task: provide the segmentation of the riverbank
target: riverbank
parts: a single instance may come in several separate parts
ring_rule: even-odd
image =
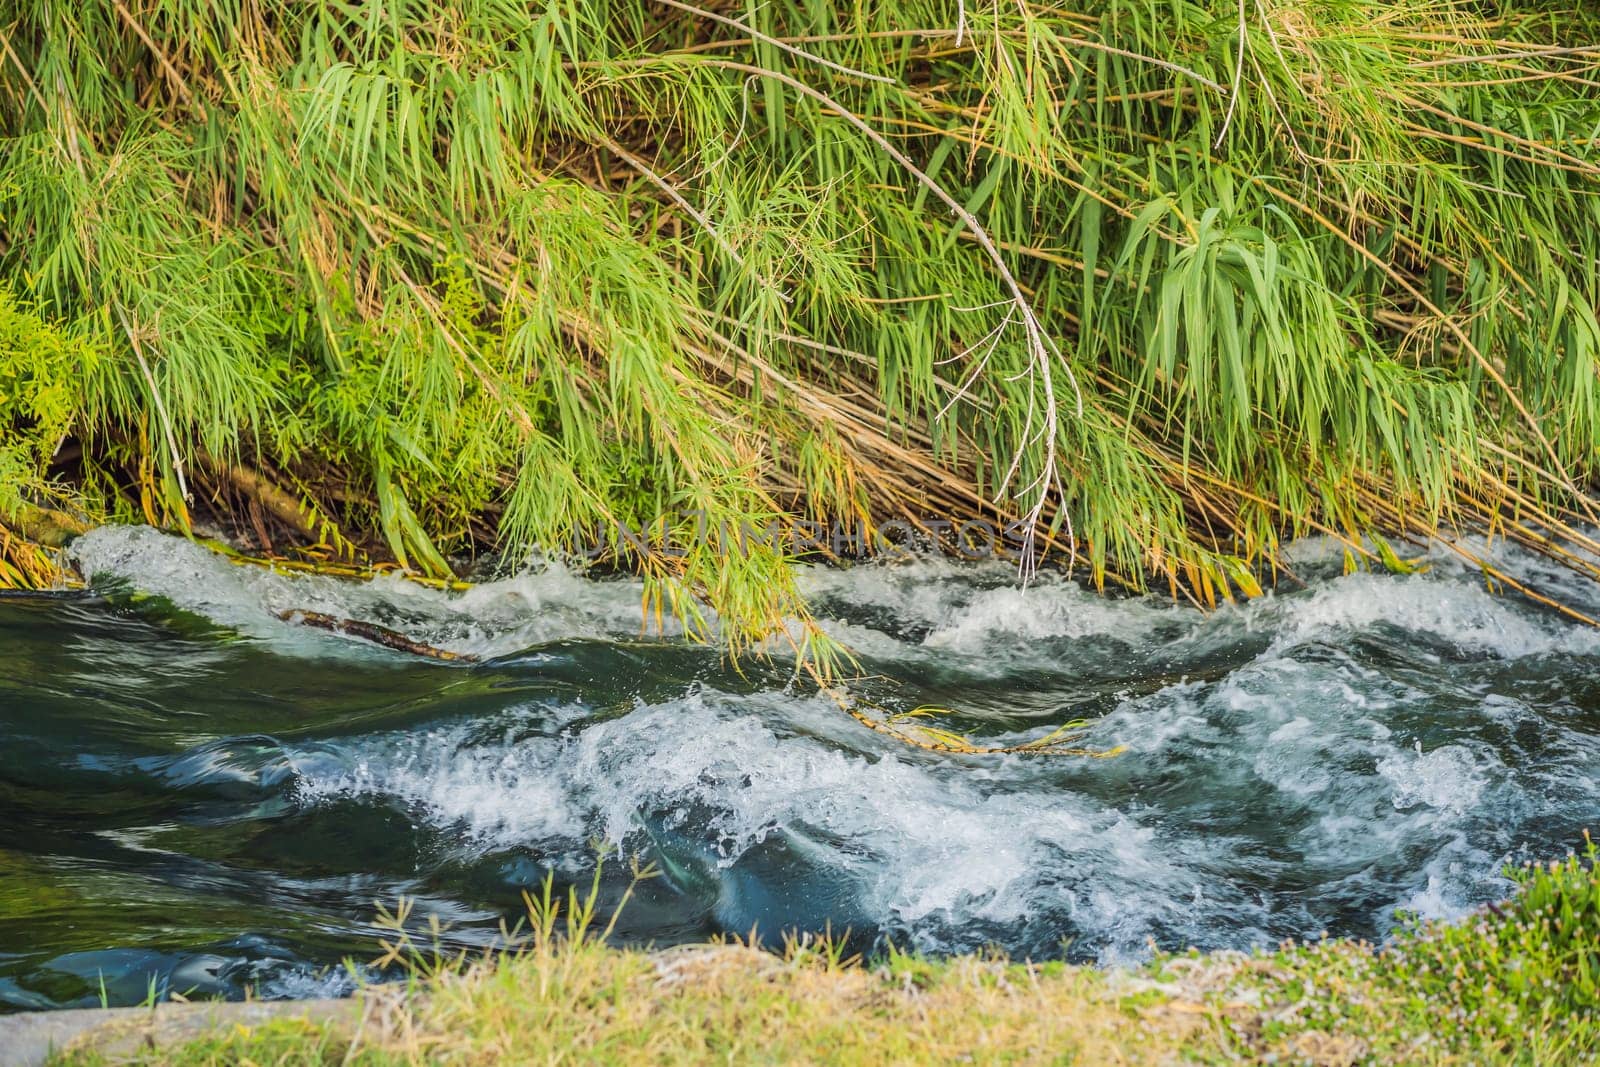
[[[1600,21],[1590,3],[1345,0],[1308,5],[1023,3],[982,10],[909,0],[868,10],[781,2],[748,12],[665,0],[565,3],[542,9],[414,4],[354,22],[338,6],[101,1],[19,11],[0,75],[0,373],[0,586],[48,586],[60,576],[49,546],[100,521],[228,531],[256,554],[447,577],[484,554],[585,553],[646,578],[648,609],[746,650],[799,619],[801,653],[823,678],[839,663],[786,564],[811,549],[797,536],[750,551],[744,530],[798,532],[843,529],[943,531],[954,549],[1058,559],[1094,584],[1151,588],[1211,605],[1270,586],[1288,539],[1319,532],[1347,542],[1352,564],[1389,562],[1388,543],[1492,530],[1591,580],[1600,417],[1596,77]]]
[[[735,945],[684,946],[661,952],[609,948],[592,936],[593,900],[532,904],[532,934],[521,947],[492,961],[438,963],[402,935],[387,954],[414,981],[370,988],[344,1009],[286,1004],[265,1022],[224,1013],[210,1034],[193,1036],[194,1009],[181,1009],[142,1028],[125,1018],[77,1037],[60,1062],[245,1063],[583,1062],[588,1063],[820,1062],[839,1063],[1303,1063],[1327,1067],[1358,1064],[1577,1063],[1600,1052],[1596,979],[1600,974],[1600,879],[1592,846],[1585,858],[1517,870],[1518,894],[1453,924],[1412,926],[1383,947],[1343,939],[1281,948],[1273,953],[1163,956],[1137,968],[1099,968],[1011,961],[979,955],[936,961],[897,953],[865,965],[818,941],[791,942],[781,956]]]

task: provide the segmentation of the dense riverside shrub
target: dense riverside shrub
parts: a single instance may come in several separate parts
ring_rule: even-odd
[[[1600,8],[1573,0],[1084,0],[1078,3],[697,6],[680,0],[347,0],[92,0],[7,5],[0,17],[0,511],[13,564],[29,540],[24,509],[75,492],[84,519],[219,520],[261,551],[393,560],[438,575],[456,553],[571,549],[599,528],[618,560],[649,575],[655,607],[700,620],[708,604],[737,648],[804,610],[778,550],[734,551],[725,532],[777,519],[989,518],[1023,522],[1098,581],[1156,582],[1202,602],[1255,589],[1285,536],[1323,529],[1376,559],[1368,533],[1422,537],[1442,527],[1493,530],[1597,576],[1583,532],[1599,434],[1600,91]],[[690,512],[645,553],[614,533]]]

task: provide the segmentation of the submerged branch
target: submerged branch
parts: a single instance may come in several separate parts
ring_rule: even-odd
[[[414,640],[398,632],[374,623],[337,617],[317,612],[297,609],[278,612],[277,617],[284,621],[361,639],[389,649],[439,661],[471,663],[479,659],[474,655],[449,651]]]

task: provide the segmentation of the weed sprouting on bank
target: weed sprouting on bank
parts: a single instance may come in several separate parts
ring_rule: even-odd
[[[648,577],[647,612],[673,612],[742,650],[805,612],[780,547],[734,551],[725,532],[790,519],[1014,519],[1097,581],[1153,582],[1204,603],[1259,587],[1284,537],[1319,530],[1350,541],[1470,528],[1516,539],[1592,577],[1589,489],[1599,442],[1600,16],[1590,4],[1541,0],[1085,0],[1081,3],[699,6],[674,0],[364,0],[327,4],[217,0],[90,0],[6,6],[0,17],[0,551],[7,585],[46,580],[38,508],[180,528],[217,520],[261,553],[345,560],[389,557],[416,573],[442,575],[452,554],[570,549],[598,529],[611,557]],[[690,513],[645,552],[615,534]],[[803,621],[797,642],[827,675],[836,649]]]
[[[1103,969],[979,956],[939,959],[895,952],[866,962],[845,955],[840,941],[792,936],[780,955],[732,944],[692,945],[656,952],[608,947],[594,889],[529,897],[529,918],[510,951],[497,957],[458,957],[437,950],[437,928],[420,944],[407,933],[409,913],[388,915],[384,962],[404,968],[413,981],[371,988],[365,1006],[329,1023],[289,1019],[136,1051],[133,1061],[181,1064],[285,1063],[811,1063],[1293,1063],[1340,1067],[1362,1064],[1563,1064],[1589,1062],[1600,1053],[1600,1009],[1593,980],[1600,971],[1600,858],[1592,845],[1583,857],[1509,871],[1517,887],[1511,899],[1452,923],[1408,924],[1384,947],[1331,939],[1269,953],[1162,956],[1140,967]],[[69,1061],[98,1062],[92,1045]]]
[[[1586,837],[1585,853],[1546,864],[1507,868],[1506,874],[1515,887],[1512,897],[1451,922],[1409,920],[1382,949],[1336,940],[1280,952],[1263,966],[1259,988],[1277,1007],[1263,1017],[1258,1039],[1267,1045],[1293,1049],[1306,1031],[1350,1033],[1379,1062],[1560,1064],[1590,1062],[1600,1054],[1600,850]]]

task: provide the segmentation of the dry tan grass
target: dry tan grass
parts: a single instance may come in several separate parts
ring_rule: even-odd
[[[803,954],[788,960],[738,945],[686,946],[657,954],[596,949],[534,953],[498,966],[475,967],[441,981],[403,1016],[368,1031],[355,1048],[357,1056],[473,1063],[841,1063],[845,1064],[1018,1063],[1168,1064],[1183,1061],[1186,1050],[1212,1046],[1218,1013],[1198,1000],[1174,1000],[1149,1007],[1125,1008],[1123,992],[1104,973],[1085,968],[1034,968],[971,956],[938,966],[870,969]]]

